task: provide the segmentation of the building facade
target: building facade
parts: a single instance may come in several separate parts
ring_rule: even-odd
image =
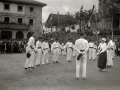
[[[64,28],[66,31],[70,30],[72,32],[76,31],[70,28],[73,26],[77,27],[76,26],[78,27],[79,26],[75,24],[77,24],[77,20],[69,15],[68,13],[68,15],[58,14],[51,14],[53,13],[49,14],[49,15],[46,22],[44,26],[45,33],[51,32],[55,32],[59,31]]]
[[[42,32],[42,25],[39,23],[42,22],[42,7],[47,6],[45,5],[47,4],[36,1],[32,0],[0,0],[0,38],[3,39],[26,39],[30,37],[30,32],[32,31],[36,32],[36,35]]]

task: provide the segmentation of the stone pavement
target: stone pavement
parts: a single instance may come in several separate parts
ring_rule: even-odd
[[[89,61],[88,59],[87,68],[87,80],[82,80],[82,78],[81,78],[78,80],[75,79],[75,57],[72,58],[72,62],[67,62],[65,56],[60,55],[59,59],[60,63],[58,64],[52,64],[52,55],[50,55],[50,63],[51,64],[38,67],[31,71],[24,71],[25,55],[26,54],[0,54],[0,90],[120,90],[120,57],[116,56],[114,60],[114,66],[106,71],[107,72],[100,72],[98,68],[97,67],[97,60],[95,61]]]

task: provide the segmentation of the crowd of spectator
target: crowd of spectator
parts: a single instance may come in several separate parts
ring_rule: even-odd
[[[3,53],[21,53],[25,52],[25,48],[26,46],[27,40],[14,40],[10,39],[12,40],[2,39],[0,41],[0,51],[1,55]]]
[[[12,40],[14,39],[9,40],[5,39],[1,39],[0,42],[0,53],[21,53],[25,52],[26,45],[28,41],[29,40],[23,40],[25,39],[21,40]],[[47,37],[48,39],[49,44],[51,44],[55,41],[54,40],[56,37],[59,38],[59,42],[62,44],[63,42],[65,45],[68,40],[68,38],[72,38],[73,45],[74,44],[76,39],[78,39],[79,35],[75,32],[67,33],[59,32],[57,33],[52,33],[44,34],[43,37]],[[85,37],[89,42],[91,38],[92,38],[94,42],[98,45],[100,43],[99,40],[96,40],[96,35],[95,37],[93,36],[87,36]],[[118,53],[120,48],[120,40],[118,39],[117,39],[114,41],[116,45],[116,53]],[[37,40],[36,38],[35,42]]]

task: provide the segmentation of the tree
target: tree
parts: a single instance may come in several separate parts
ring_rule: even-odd
[[[85,25],[88,23],[88,21],[91,15],[92,10],[84,10],[84,11],[81,11],[81,15],[79,11],[75,13],[75,18],[76,20],[81,20],[82,23],[83,29]],[[98,13],[93,13],[90,22],[92,22],[92,23],[96,23],[96,21],[98,22],[101,19],[99,18]],[[97,19],[97,20],[96,20]]]
[[[111,17],[115,17],[114,18],[119,16],[120,14],[120,6],[117,2],[117,0],[110,0],[108,1],[104,0],[107,2],[104,2],[103,6],[102,10],[103,8],[103,14],[104,12],[103,18],[106,18],[109,19],[107,18],[111,19]]]
[[[66,15],[66,24],[64,25],[69,26],[69,30],[70,30],[70,26],[76,24],[77,22],[75,18],[71,15]]]
[[[75,18],[76,20],[80,20],[81,19],[83,21],[87,22],[89,18],[90,14],[88,10],[86,10],[79,12],[79,11],[75,13]]]
[[[92,30],[85,30],[85,34],[88,36],[93,36],[94,35]]]
[[[105,37],[106,37],[106,36],[111,34],[110,30],[104,29],[102,31],[101,29],[99,35]]]
[[[117,17],[119,17],[120,13],[120,4],[119,6],[118,1],[120,1],[120,0],[111,0],[107,1],[105,0],[103,6],[102,10],[103,8],[102,12],[103,10],[103,14],[102,18],[104,18],[112,22],[112,31],[111,29],[112,35],[112,39],[114,34],[113,31],[113,19]]]

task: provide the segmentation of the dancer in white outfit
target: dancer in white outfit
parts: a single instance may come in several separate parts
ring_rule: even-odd
[[[46,63],[49,64],[48,57],[49,59],[49,50],[50,52],[48,41],[47,43],[47,38],[44,38],[44,42],[42,44],[42,52],[43,50],[42,62],[43,66],[45,63],[45,59],[46,61]]]
[[[116,45],[113,39],[113,50],[112,55],[114,60],[115,55]]]
[[[31,51],[29,47],[28,46],[27,44],[26,49],[26,61],[25,66],[25,70],[28,70],[28,66],[30,63]],[[28,55],[29,53],[29,57]]]
[[[36,52],[37,50],[36,57],[36,66],[40,66],[42,57],[42,37],[39,37],[39,39],[36,43]]]
[[[111,41],[109,37],[109,40],[107,41],[109,41],[107,45],[107,66],[109,69],[112,65],[113,67],[113,56],[114,44],[112,40]]]
[[[94,44],[92,40],[89,42],[89,60],[93,60],[94,56]]]
[[[53,44],[51,50],[52,52],[53,50],[53,63],[59,63],[58,56],[59,58],[59,54],[60,52],[59,51],[62,47],[58,41],[57,37],[54,43],[53,41]]]
[[[73,47],[73,57],[75,57],[77,52],[76,51]],[[75,45],[72,46],[75,47]]]
[[[62,43],[62,55],[64,55],[64,43]]]
[[[29,67],[29,69],[33,69],[34,68],[34,64],[35,52],[35,44],[34,46],[35,42],[35,36],[34,32],[30,33],[33,35],[29,38],[27,45],[29,46],[27,46],[27,50],[25,51],[30,50],[31,55],[30,59],[27,59],[25,66],[25,67]]]
[[[61,48],[63,48],[63,54],[65,57],[66,53],[66,46],[65,45]]]
[[[73,47],[73,43],[70,41],[73,39],[69,38],[67,43],[66,43],[67,55],[67,61],[70,62],[71,62],[72,51]]]
[[[97,57],[97,46],[95,42],[93,48],[94,49],[93,52],[93,59],[94,61]]]
[[[81,60],[77,60],[76,58],[76,79],[79,79],[80,67],[82,64],[82,76],[84,81],[86,78],[86,69],[87,65],[86,67],[87,63],[87,52],[89,48],[89,45],[87,40],[83,38],[84,34],[84,33],[81,32],[80,34],[80,38],[75,41],[75,47],[79,50],[82,55],[83,56],[79,59]],[[78,52],[77,55],[79,54]]]

